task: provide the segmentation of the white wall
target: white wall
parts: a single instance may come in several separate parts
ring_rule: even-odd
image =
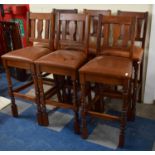
[[[146,72],[148,56],[149,41],[150,35],[149,36],[150,32],[151,19],[152,13],[152,5],[150,4],[31,4],[30,7],[30,11],[35,12],[51,12],[53,8],[62,9],[73,9],[75,8],[79,10],[79,12],[83,12],[81,11],[85,8],[90,9],[108,9],[112,10],[112,14],[116,14],[117,12],[117,10],[132,11],[138,11],[143,12],[147,11],[149,12],[148,25],[146,40],[144,59],[144,67],[143,84],[143,89],[144,87],[147,93],[145,93],[145,102],[147,103],[151,103],[152,101],[151,96],[152,96],[149,90],[150,90],[150,83],[147,82],[146,89],[145,86]],[[155,97],[155,92],[153,94]],[[148,73],[150,72],[152,71],[148,71]],[[144,93],[144,88],[143,91]],[[155,41],[155,38],[154,39]]]
[[[49,12],[53,9],[51,8],[67,9],[71,9],[76,8],[80,11],[81,11],[85,8],[90,9],[111,9],[113,13],[116,13],[118,9],[119,10],[136,11],[147,11],[151,12],[152,8],[152,5],[146,4],[31,4],[30,6],[30,10],[36,12],[41,12],[39,11],[45,12]]]
[[[152,14],[152,19],[151,30],[150,43],[149,47],[148,60],[148,65],[147,69],[146,82],[145,90],[144,101],[146,103],[152,103],[155,98],[155,5],[153,5]]]

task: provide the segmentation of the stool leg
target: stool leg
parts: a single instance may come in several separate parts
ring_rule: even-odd
[[[11,104],[12,102],[11,106],[12,114],[14,117],[18,117],[18,111],[17,107],[15,103],[15,98],[13,92],[12,84],[11,77],[9,69],[7,65],[7,63],[8,62],[4,61],[4,68],[5,66],[6,75],[8,83],[8,89],[9,95],[11,99]]]
[[[104,112],[105,108],[104,101],[104,96],[102,94],[102,85],[99,85],[99,89],[100,101],[100,112]]]
[[[91,90],[91,86],[89,82],[87,88],[88,86],[88,101],[90,105],[92,100]]]
[[[129,96],[128,90],[129,88],[128,87],[129,81],[127,80],[125,80],[124,88],[123,95],[123,102],[121,115],[121,119],[120,124],[121,122],[120,126],[120,130],[119,143],[118,147],[123,147],[124,146],[125,136],[125,132],[126,120],[126,116],[128,104],[128,94]]]
[[[72,103],[72,98],[71,89],[70,84],[71,86],[71,79],[68,75],[67,80],[67,82],[69,86],[67,90],[68,90],[67,96],[68,94],[68,99],[67,99],[69,103]]]
[[[82,92],[81,97],[81,101],[82,109],[81,113],[82,119],[82,135],[81,135],[83,139],[86,139],[88,136],[88,131],[87,126],[86,115],[87,111],[86,107],[85,94],[85,84],[81,84],[81,94]]]
[[[35,67],[33,64],[31,67],[31,72],[34,85],[35,90],[35,94],[36,98],[35,97],[35,102],[37,106],[37,120],[39,125],[43,125],[42,118],[41,106],[39,96],[40,96],[39,89],[37,81],[37,77],[35,69]]]
[[[132,121],[132,104],[133,100],[132,95],[132,82],[130,82],[129,89],[128,102],[129,102],[128,106],[127,115],[127,119],[128,121]]]
[[[62,91],[63,101],[64,103],[67,102],[67,98],[66,89],[66,77],[64,75],[64,79],[62,81],[63,85],[62,86]]]
[[[40,96],[40,100],[41,110],[42,124],[44,126],[48,126],[49,124],[48,115],[46,110],[45,99],[44,91],[43,86],[43,82],[41,73],[39,65],[37,65],[37,76],[38,78],[37,79],[39,88]]]
[[[79,115],[78,114],[79,108],[77,100],[77,89],[76,80],[73,80],[73,98],[74,112],[75,113],[74,120],[74,129],[75,133],[79,134],[80,132],[79,119]]]
[[[138,77],[138,63],[136,62],[134,62],[134,69],[135,73],[134,78],[133,91],[133,98],[132,107],[132,111],[131,120],[134,121],[135,120],[136,110],[137,95],[137,91]]]
[[[140,87],[138,97],[138,102],[140,102],[141,104],[142,100],[142,84],[143,70],[143,59],[145,58],[143,58],[141,63],[140,66],[140,78],[139,76],[140,80],[139,78]]]
[[[59,83],[58,76],[54,74],[53,74],[55,85],[56,83],[56,87],[57,91],[56,89],[57,93],[57,97],[59,102],[62,102],[62,99],[60,91],[60,87],[61,87]]]

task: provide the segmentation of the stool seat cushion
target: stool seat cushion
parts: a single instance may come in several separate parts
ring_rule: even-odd
[[[22,61],[31,63],[37,59],[45,55],[50,53],[51,52],[50,50],[45,48],[37,47],[31,46],[33,47],[27,47],[12,51],[13,52],[9,52],[3,55],[2,58],[4,59],[16,61]]]
[[[132,61],[130,59],[126,58],[113,56],[109,56],[103,55],[104,56],[99,56],[90,61],[79,69],[80,73],[89,74],[93,74],[97,76],[104,76],[115,77],[122,78],[124,77],[131,78],[132,72]]]
[[[36,61],[34,62],[37,63],[50,66],[55,66],[63,68],[73,69],[77,69],[83,65],[83,64],[86,60],[86,58],[87,58],[85,53],[81,51],[71,50],[59,50],[55,51],[47,55],[42,57]]]

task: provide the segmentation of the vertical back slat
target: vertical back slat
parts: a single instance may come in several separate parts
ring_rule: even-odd
[[[38,22],[37,27],[38,25],[37,29],[38,33],[38,39],[42,39],[43,25],[43,20],[40,20],[39,18]]]
[[[79,41],[80,43],[83,39],[84,33],[84,22],[79,22],[78,25],[78,33]]]
[[[114,47],[118,47],[119,46],[118,43],[120,37],[121,31],[121,26],[118,24],[114,24],[112,25],[113,29],[113,45]]]
[[[123,47],[127,47],[129,39],[130,39],[130,29],[129,25],[124,25],[123,30],[123,37],[122,35],[123,40],[122,45]]]
[[[56,34],[56,48],[57,50],[60,46],[59,42],[60,38],[61,33],[60,35],[61,30],[60,29],[61,27],[60,14],[58,11],[56,18],[57,23]]]
[[[45,39],[48,39],[49,37],[49,31],[50,21],[49,20],[45,20]]]
[[[76,26],[76,25],[75,21],[70,21],[69,24],[69,39],[71,40],[75,40]]]
[[[92,32],[94,35],[97,34],[97,29],[98,21],[94,16],[93,18],[93,27],[92,25],[93,32]]]
[[[137,26],[136,33],[137,31],[136,35],[136,38],[141,38],[141,33],[143,25],[143,19],[139,19],[141,18],[137,19]]]
[[[109,40],[110,28],[108,24],[104,24],[102,28],[103,30],[104,39],[103,40],[103,46],[108,47],[109,45]],[[102,34],[102,33],[101,32],[101,34]]]
[[[50,15],[50,20],[48,25],[50,26],[50,32],[49,37],[50,35],[49,39],[50,37],[49,42],[49,46],[52,52],[53,50],[54,52],[55,47],[54,47],[55,33],[55,15],[53,14]]]
[[[34,40],[35,36],[35,19],[31,19],[31,38],[33,38]]]
[[[89,45],[89,41],[90,27],[90,17],[88,14],[85,18],[85,38],[84,43],[85,49],[84,49],[86,54],[88,54]]]
[[[65,21],[61,21],[62,31],[61,29],[62,33],[62,40],[65,40],[66,38],[66,34],[67,26],[67,22]]]

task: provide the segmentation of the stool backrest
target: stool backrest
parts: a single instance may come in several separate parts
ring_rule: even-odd
[[[87,53],[88,51],[89,34],[90,20],[89,15],[81,14],[72,14],[68,13],[66,14],[59,14],[58,19],[58,25],[57,36],[58,36],[56,41],[57,49],[68,49],[81,50]]]
[[[83,13],[88,14],[89,14],[91,19],[91,23],[90,30],[91,28],[90,35],[96,37],[97,35],[97,31],[98,19],[98,15],[101,14],[107,16],[111,15],[111,10],[91,10],[85,9],[84,8]]]
[[[73,13],[77,14],[78,13],[78,9],[56,9],[54,8],[52,12],[55,14],[55,40],[56,40],[56,36],[57,38],[56,34],[58,27],[58,15],[62,13],[65,14],[69,13]],[[55,41],[54,46],[56,49],[56,41]],[[68,29],[68,26],[67,27]],[[67,31],[68,31],[68,30],[67,29]]]
[[[90,31],[89,46],[89,50],[90,52],[93,51],[96,53],[96,44],[97,34],[98,22],[99,18],[98,20],[98,15],[100,14],[108,16],[111,15],[111,10],[93,10],[85,9],[84,8],[83,13],[86,14],[90,15]]]
[[[102,54],[100,53],[105,51],[103,50],[110,49],[114,52],[119,50],[120,51],[128,52],[128,57],[131,58],[133,57],[133,50],[135,38],[135,24],[136,20],[134,17],[118,16],[105,16],[99,15],[99,20],[97,38],[97,50],[98,54]],[[103,40],[101,39],[102,37],[102,32],[104,36]]]
[[[141,42],[141,46],[143,49],[145,45],[146,35],[147,28],[148,16],[148,12],[136,12],[122,11],[118,10],[118,15],[121,16],[129,16],[136,17],[136,35],[135,40],[139,42]]]
[[[57,29],[58,24],[57,20],[58,22],[58,14],[64,13],[62,14],[72,13],[76,13],[74,14],[78,13],[78,9],[55,9],[54,7],[53,12],[55,15],[55,29]]]
[[[53,30],[55,26],[54,27],[55,22],[54,15],[53,13],[34,13],[28,12],[27,15],[27,43],[29,44],[30,42],[34,42],[49,43],[50,46],[53,46],[51,43],[50,38],[53,37],[53,31],[55,30]],[[54,47],[50,47],[52,48]]]

